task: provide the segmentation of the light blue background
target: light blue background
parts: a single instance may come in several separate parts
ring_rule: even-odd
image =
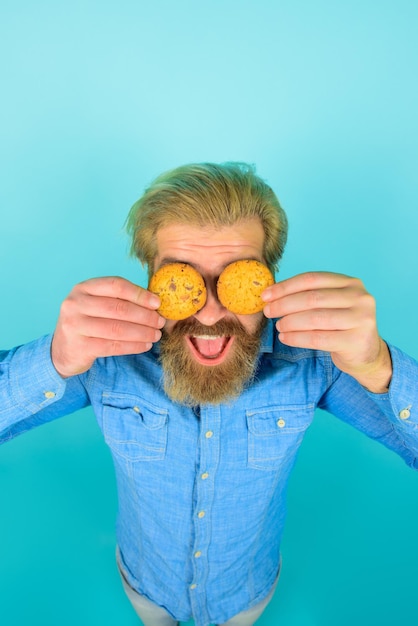
[[[128,209],[152,178],[164,170],[187,162],[240,160],[252,162],[275,189],[290,218],[290,239],[280,275],[287,277],[305,270],[331,270],[360,276],[377,301],[381,334],[417,358],[418,121],[417,56],[418,4],[413,0],[325,0],[173,2],[129,0],[68,2],[3,0],[0,9],[0,211],[0,346],[5,349],[53,330],[60,303],[76,282],[97,275],[118,274],[144,284],[145,274],[127,255],[127,241],[122,229]],[[332,626],[410,624],[416,618],[418,479],[396,456],[322,412],[306,437],[290,487],[288,524],[284,544],[284,567],[279,590],[259,626]],[[1,531],[0,588],[1,620],[6,626],[133,625],[138,623],[120,587],[113,560],[116,499],[111,460],[89,409],[27,434],[0,449]]]

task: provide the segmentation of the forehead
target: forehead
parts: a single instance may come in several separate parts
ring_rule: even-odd
[[[263,259],[264,231],[261,222],[257,217],[247,220],[238,222],[233,225],[216,228],[209,226],[202,227],[183,223],[173,223],[159,229],[157,233],[157,255],[155,261],[155,268],[167,262],[178,261],[187,262],[198,267],[221,267],[234,260],[249,258]]]

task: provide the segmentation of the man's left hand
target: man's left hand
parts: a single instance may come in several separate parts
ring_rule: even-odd
[[[290,346],[320,350],[329,352],[334,363],[339,369],[349,374],[370,390],[380,394],[387,391],[392,373],[391,359],[387,345],[379,336],[377,328],[375,300],[367,291],[359,279],[340,274],[324,272],[307,272],[277,283],[266,290],[262,296],[266,303],[264,310],[266,317],[279,319],[276,325],[281,342]]]

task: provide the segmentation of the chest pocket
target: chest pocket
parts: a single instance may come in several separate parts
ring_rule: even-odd
[[[155,406],[134,395],[104,392],[102,396],[103,410],[103,432],[105,440],[115,454],[130,461],[149,461],[162,460],[165,456],[167,440],[168,418],[168,413],[166,409]]]
[[[273,470],[278,468],[283,462],[285,458],[289,459],[294,456],[313,417],[314,405],[288,405],[281,407],[259,409],[246,412],[248,433],[248,466],[263,470]]]

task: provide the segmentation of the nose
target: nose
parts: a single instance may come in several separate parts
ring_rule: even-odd
[[[218,298],[216,287],[216,283],[209,284],[206,280],[207,299],[205,304],[194,316],[200,323],[209,326],[214,325],[225,316],[227,310],[221,303]]]

